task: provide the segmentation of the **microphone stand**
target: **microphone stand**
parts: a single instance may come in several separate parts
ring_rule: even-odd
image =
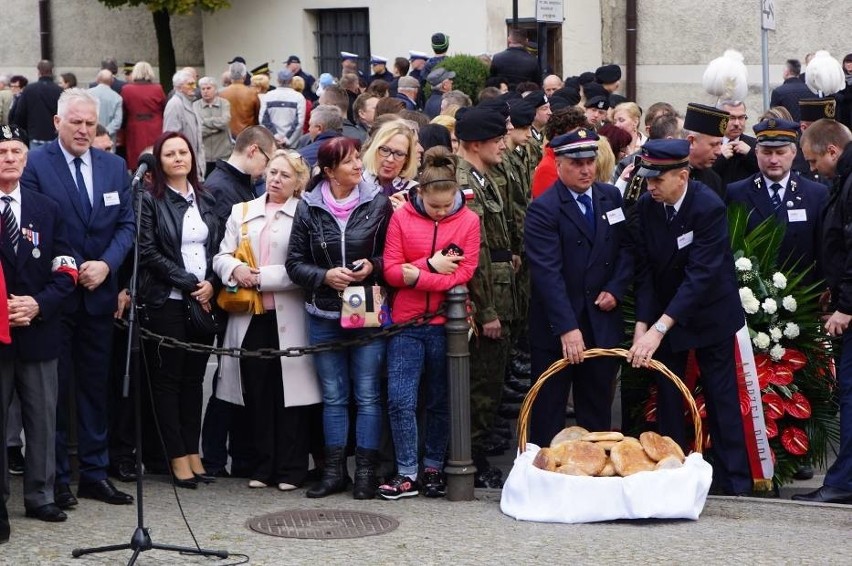
[[[229,556],[228,550],[212,550],[154,543],[144,522],[141,414],[141,386],[140,355],[141,343],[137,313],[139,253],[138,241],[140,232],[142,192],[141,183],[134,178],[131,188],[134,201],[136,229],[133,251],[133,265],[130,286],[130,303],[128,313],[128,326],[127,351],[123,381],[122,396],[127,399],[129,393],[131,370],[133,375],[134,415],[136,462],[136,493],[137,525],[129,543],[89,548],[79,548],[72,550],[72,556],[76,558],[88,554],[125,550],[134,550],[127,566],[133,566],[141,553],[152,549],[206,556],[215,556],[223,559]]]

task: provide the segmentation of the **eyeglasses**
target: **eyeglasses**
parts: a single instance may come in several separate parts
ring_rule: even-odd
[[[377,149],[378,154],[382,157],[385,158],[392,156],[396,160],[403,160],[408,156],[408,152],[394,150],[386,146],[379,146]]]
[[[270,156],[258,145],[255,146],[258,150],[266,159],[266,160],[267,166],[271,160]]]

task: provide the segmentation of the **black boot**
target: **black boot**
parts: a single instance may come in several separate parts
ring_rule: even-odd
[[[0,496],[0,544],[8,542],[10,537],[10,526],[8,514],[5,502],[2,496]]]
[[[346,468],[346,460],[345,447],[342,446],[338,447],[325,447],[325,465],[322,480],[307,491],[306,496],[309,498],[320,498],[337,493],[345,491],[349,484],[350,480]]]
[[[370,450],[357,447],[355,456],[356,462],[355,478],[353,492],[353,499],[366,500],[373,499],[376,494],[377,484],[375,474],[375,469],[378,453],[376,450]]]

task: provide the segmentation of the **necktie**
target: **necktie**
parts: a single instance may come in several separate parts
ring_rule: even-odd
[[[82,159],[79,157],[74,157],[74,162],[76,173],[76,182],[80,198],[84,213],[87,219],[91,215],[92,207],[83,175],[81,169]]]
[[[13,250],[17,250],[17,246],[20,236],[17,222],[11,207],[12,198],[8,195],[0,197],[0,199],[6,204],[2,212],[2,225],[4,237],[9,243]]]
[[[778,183],[773,183],[770,187],[770,191],[772,192],[771,201],[773,206],[773,210],[776,212],[780,209],[782,205],[781,200],[778,192],[782,189],[782,185]]]
[[[673,220],[676,215],[677,211],[673,205],[667,205],[667,204],[663,206],[665,206],[665,210],[666,214],[667,224],[670,224]]]
[[[587,194],[581,194],[577,196],[577,201],[584,206],[585,210],[584,215],[593,232],[595,228],[595,219],[594,212],[591,199]]]

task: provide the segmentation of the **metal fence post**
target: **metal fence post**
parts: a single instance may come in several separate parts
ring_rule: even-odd
[[[467,309],[468,292],[466,286],[460,285],[449,290],[446,300],[447,306],[446,321],[449,404],[451,421],[450,454],[445,470],[447,477],[447,498],[451,501],[468,501],[474,499],[474,474],[476,470],[471,457],[470,418],[470,380]]]

